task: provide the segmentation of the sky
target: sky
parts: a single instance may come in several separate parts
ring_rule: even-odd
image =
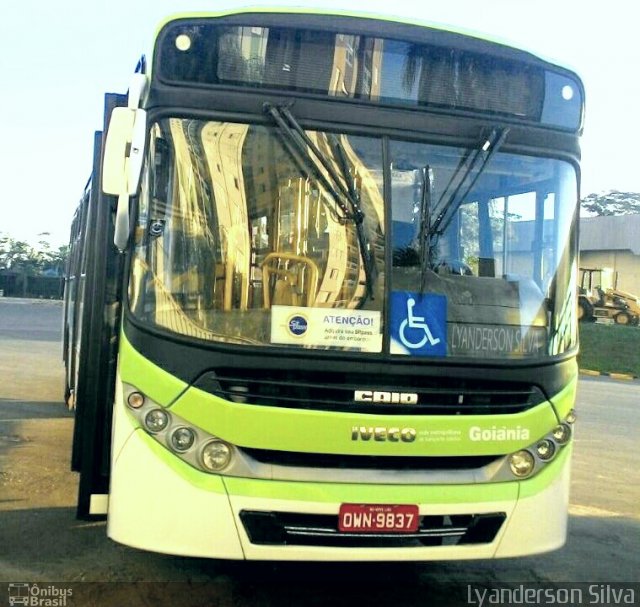
[[[185,11],[211,11],[251,6],[310,6],[339,9],[362,10],[475,32],[523,48],[574,70],[582,77],[586,91],[586,117],[582,148],[582,195],[614,189],[640,192],[640,117],[640,61],[639,24],[634,0],[610,0],[605,3],[580,0],[375,0],[348,3],[343,0],[315,0],[313,4],[297,0],[280,0],[276,2],[228,0],[48,0],[5,0],[0,6],[0,181],[0,232],[35,244],[44,232],[52,246],[66,244],[72,216],[91,171],[93,131],[101,129],[104,92],[127,92],[129,78],[141,54],[150,55],[150,45],[159,22],[166,16]]]

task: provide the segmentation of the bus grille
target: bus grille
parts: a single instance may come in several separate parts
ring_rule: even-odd
[[[454,515],[435,515],[421,516],[419,528],[416,532],[407,534],[363,533],[345,533],[338,530],[338,515],[324,515],[280,512],[242,511],[240,517],[251,543],[259,545],[297,545],[342,547],[349,548],[449,546],[490,543],[494,540],[506,517],[505,513]]]
[[[276,466],[305,467],[319,469],[376,470],[436,471],[441,470],[476,470],[504,457],[500,455],[456,456],[391,456],[334,454],[269,450],[243,447],[239,449],[258,462]]]
[[[540,389],[530,384],[502,383],[446,377],[426,377],[388,376],[373,378],[370,374],[358,373],[325,373],[270,369],[223,369],[206,373],[197,380],[194,386],[233,402],[261,405],[355,413],[430,415],[486,415],[519,413],[545,401],[545,397]],[[369,390],[418,394],[417,403],[411,405],[364,402],[356,402],[353,397],[356,390]]]

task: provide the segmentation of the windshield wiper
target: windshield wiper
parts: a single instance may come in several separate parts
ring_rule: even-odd
[[[365,275],[367,294],[373,301],[375,298],[373,292],[373,284],[375,269],[375,265],[373,262],[371,248],[364,229],[364,223],[365,215],[361,206],[360,196],[355,184],[355,179],[351,172],[348,162],[346,153],[343,146],[335,135],[331,137],[333,145],[339,159],[342,173],[348,189],[348,199],[351,205],[353,220],[355,224],[359,247],[363,260]]]
[[[343,197],[338,193],[317,165],[309,153],[305,144],[289,126],[282,117],[280,110],[271,104],[265,102],[264,107],[265,113],[269,114],[279,128],[279,132],[283,135],[283,143],[296,162],[304,169],[305,176],[316,179],[321,182],[332,198],[342,213],[336,215],[337,220],[341,223],[346,223],[350,218],[350,211],[343,201]]]
[[[456,213],[477,182],[490,160],[503,144],[509,132],[508,128],[499,129],[495,127],[487,138],[482,137],[483,144],[472,153],[464,157],[462,161],[458,166],[440,199],[441,200],[461,168],[469,160],[468,165],[455,189],[445,202],[430,229],[430,235],[441,235],[445,232]],[[477,166],[478,170],[462,195],[457,196],[468,178]]]
[[[342,176],[337,172],[334,166],[311,139],[297,121],[287,106],[275,106],[270,103],[264,103],[264,111],[270,115],[288,142],[293,146],[305,165],[310,165],[316,177],[329,193],[342,213],[339,217],[341,224],[351,220],[355,225],[359,248],[363,260],[366,288],[366,297],[374,299],[373,289],[374,267],[370,247],[364,229],[364,221],[365,217],[360,204],[360,199],[351,176],[345,151],[336,137],[331,138],[339,160]],[[326,171],[332,181],[328,180],[322,169]],[[344,200],[348,202],[349,206],[345,205]]]

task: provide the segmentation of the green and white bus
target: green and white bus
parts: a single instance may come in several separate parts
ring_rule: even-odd
[[[72,465],[80,474],[78,516],[107,515],[109,538],[127,545],[163,553],[228,559],[425,560],[513,557],[558,549],[565,541],[577,371],[576,272],[579,165],[584,96],[581,80],[572,72],[523,51],[477,37],[411,23],[355,15],[255,10],[173,17],[160,27],[150,60],[140,59],[127,95],[106,95],[104,136],[96,132],[93,170],[73,222],[65,310],[66,398],[76,409]]]

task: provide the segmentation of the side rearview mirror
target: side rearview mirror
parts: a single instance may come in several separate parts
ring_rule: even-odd
[[[110,118],[104,150],[102,177],[102,189],[104,193],[112,195],[136,195],[139,186],[146,140],[146,112],[141,109],[135,109],[127,107],[118,107],[113,110]]]

